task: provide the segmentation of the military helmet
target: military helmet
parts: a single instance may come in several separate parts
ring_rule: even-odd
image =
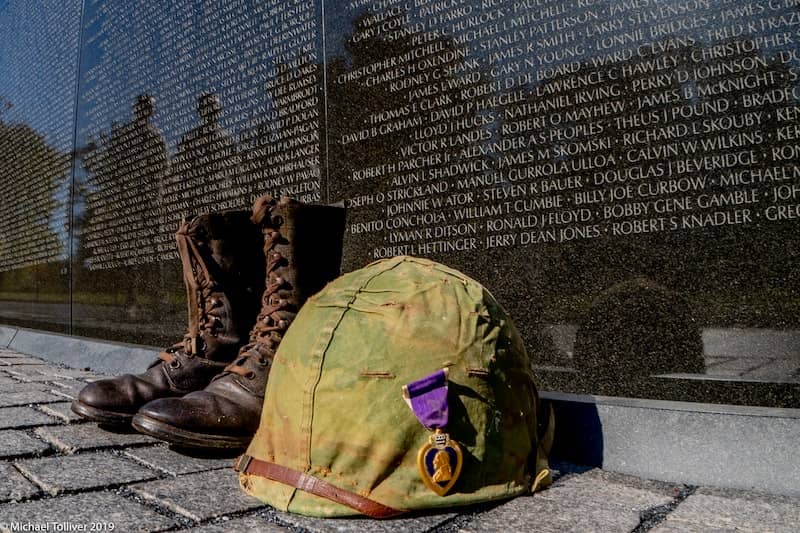
[[[526,349],[509,317],[486,289],[462,273],[432,261],[410,257],[397,257],[376,262],[338,278],[306,302],[280,344],[272,367],[258,430],[246,453],[237,462],[241,486],[249,494],[278,509],[318,517],[364,514],[384,518],[410,510],[448,507],[513,497],[550,482],[546,456],[552,436],[552,417],[537,424],[538,398]]]

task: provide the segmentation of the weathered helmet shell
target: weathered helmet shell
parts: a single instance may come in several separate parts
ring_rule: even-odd
[[[259,429],[246,454],[293,469],[392,507],[407,510],[455,506],[510,497],[529,491],[537,454],[537,396],[524,346],[510,319],[485,288],[462,273],[425,259],[398,257],[377,262],[339,278],[307,301],[281,343],[271,371]],[[439,496],[424,485],[416,465],[417,453],[431,434],[421,425],[402,397],[402,386],[445,367],[449,368],[449,399],[450,422],[446,430],[461,446],[465,460],[460,478],[447,495]],[[245,491],[278,509],[314,516],[339,516],[357,514],[353,509],[256,475],[239,474]]]

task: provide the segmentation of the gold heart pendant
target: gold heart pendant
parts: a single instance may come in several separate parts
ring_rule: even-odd
[[[461,449],[457,442],[449,438],[449,435],[437,429],[426,444],[418,451],[417,464],[424,484],[440,496],[444,496],[455,484],[461,472],[463,464],[463,457]]]

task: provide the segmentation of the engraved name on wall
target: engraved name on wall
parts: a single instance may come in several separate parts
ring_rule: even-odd
[[[729,227],[754,229],[796,224],[800,215],[800,162],[798,22],[800,14],[796,1],[714,2],[707,0],[602,2],[594,1],[415,0],[411,2],[341,1],[337,6],[353,23],[338,23],[345,45],[329,51],[331,171],[333,195],[346,199],[351,211],[350,235],[370,238],[371,247],[362,254],[364,260],[402,254],[431,255],[602,239],[621,239],[644,234],[700,232]],[[347,105],[345,94],[359,103]]]
[[[0,215],[0,272],[8,272],[65,260],[68,255],[68,238],[71,156],[74,127],[73,123],[80,10],[76,1],[62,3],[58,10],[41,10],[26,2],[11,2],[3,6],[0,22],[0,98],[0,188],[4,202]],[[0,290],[24,291],[28,284],[13,275],[0,278]]]
[[[320,200],[322,82],[318,7],[306,1],[272,1],[264,2],[137,2],[93,2],[85,17],[78,142],[86,145],[79,176],[87,210],[81,240],[89,270],[148,264],[177,258],[173,234],[182,217],[207,211],[249,207],[254,197],[267,193],[288,195],[307,201]]]

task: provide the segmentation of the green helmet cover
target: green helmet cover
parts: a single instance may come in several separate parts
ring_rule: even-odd
[[[432,261],[410,257],[397,257],[376,262],[338,278],[306,302],[280,344],[271,370],[259,428],[247,451],[248,456],[287,467],[396,509],[411,510],[450,507],[506,498],[529,492],[537,473],[542,486],[550,482],[546,456],[552,429],[542,443],[537,434],[538,397],[525,348],[510,318],[485,288],[462,273]],[[445,430],[463,450],[463,466],[459,478],[444,497],[425,486],[417,466],[417,451],[428,442],[431,432],[422,426],[403,398],[402,386],[447,367],[449,422]],[[243,490],[277,509],[313,516],[326,517],[359,514],[348,507],[261,476],[239,473]]]

